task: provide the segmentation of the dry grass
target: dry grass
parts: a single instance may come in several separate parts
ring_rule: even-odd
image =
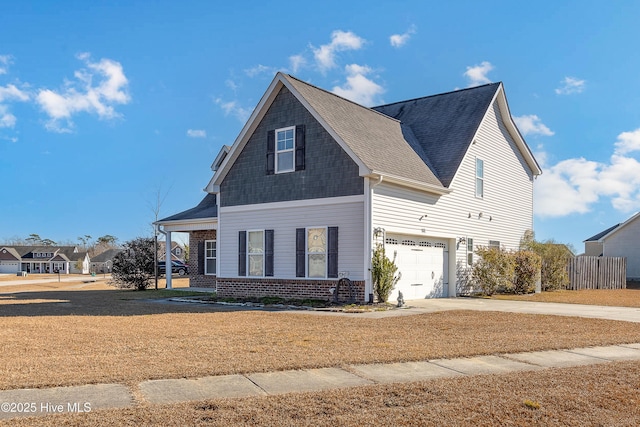
[[[339,366],[349,364],[405,361],[499,353],[635,342],[640,340],[640,324],[591,319],[488,312],[457,311],[375,319],[356,316],[317,315],[304,313],[256,311],[196,304],[181,304],[152,301],[145,299],[157,295],[155,291],[137,292],[116,290],[97,283],[80,288],[62,284],[44,284],[40,286],[61,286],[46,290],[29,287],[29,291],[0,295],[0,329],[2,337],[0,356],[0,389],[117,382],[132,385],[147,379],[191,377],[277,370]]]
[[[538,294],[518,295],[500,295],[494,296],[494,298],[524,301],[565,303],[609,306],[634,307],[640,308],[640,289],[621,289],[617,290],[584,290],[574,291],[564,290],[548,292],[543,292]]]
[[[6,423],[18,426],[96,426],[109,425],[182,426],[186,425],[239,426],[259,425],[278,426],[315,426],[320,425],[343,426],[363,425],[436,426],[454,425],[461,426],[545,426],[552,425],[575,426],[640,426],[640,362],[620,362],[585,367],[513,373],[513,374],[446,379],[395,385],[378,385],[321,392],[238,399],[224,399],[168,405],[151,405],[119,410],[101,410],[86,414],[57,415],[43,418],[16,419]]]

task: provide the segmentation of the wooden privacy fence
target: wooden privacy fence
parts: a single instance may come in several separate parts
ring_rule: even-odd
[[[570,282],[569,289],[573,290],[590,289],[626,289],[626,258],[618,257],[605,257],[581,256],[569,259],[568,271]]]

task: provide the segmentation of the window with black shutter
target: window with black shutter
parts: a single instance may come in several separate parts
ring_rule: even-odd
[[[238,276],[246,276],[246,260],[247,252],[246,243],[247,245],[246,238],[246,231],[239,231],[238,246],[239,244],[238,259]]]

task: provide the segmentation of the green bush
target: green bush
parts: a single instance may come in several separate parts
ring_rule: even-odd
[[[513,286],[514,267],[514,259],[510,253],[498,248],[492,248],[480,247],[475,251],[480,257],[473,266],[472,273],[472,282],[479,287],[485,295],[490,296],[497,292],[508,290]]]
[[[521,249],[528,250],[534,252],[541,257],[541,282],[543,291],[563,289],[570,283],[567,269],[569,259],[573,257],[571,250],[567,245],[557,243],[553,240],[549,240],[542,242],[536,241],[533,232],[527,231],[521,240]]]
[[[113,260],[112,277],[108,284],[121,288],[133,288],[137,290],[144,290],[151,284],[151,280],[155,277],[154,266],[154,241],[150,238],[138,238],[127,242],[123,246],[124,250],[116,255]]]
[[[517,294],[523,294],[535,292],[536,283],[541,267],[541,257],[531,251],[521,250],[516,252],[512,255],[515,267],[514,271],[513,288],[513,292]]]
[[[373,252],[371,272],[375,293],[379,302],[387,302],[390,294],[401,277],[400,273],[396,274],[398,268],[395,263],[395,259],[391,260],[386,256],[384,247],[382,244],[378,244]]]

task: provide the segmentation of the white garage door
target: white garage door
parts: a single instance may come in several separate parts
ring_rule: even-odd
[[[6,261],[0,261],[0,273],[17,273],[19,270],[19,264],[18,262]]]
[[[446,297],[448,288],[448,254],[446,241],[414,236],[392,236],[386,237],[386,252],[388,257],[392,259],[394,255],[401,277],[390,297],[389,302],[397,301],[398,292],[402,291],[405,300],[416,299]]]

